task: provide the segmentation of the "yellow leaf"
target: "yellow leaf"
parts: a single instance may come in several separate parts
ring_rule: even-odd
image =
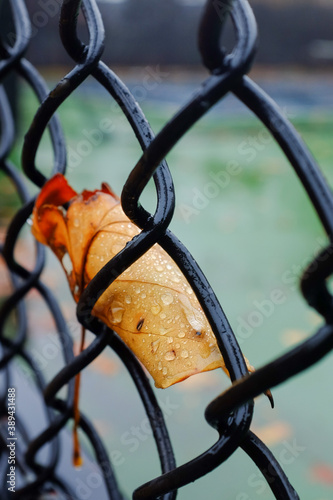
[[[133,264],[112,283],[95,304],[92,313],[116,332],[135,354],[154,378],[156,387],[165,388],[194,374],[221,367],[227,372],[214,335],[196,296],[178,267],[171,257],[156,243],[151,249]],[[63,264],[74,299],[78,301],[83,290],[101,268],[131,240],[140,231],[123,212],[119,200],[105,183],[100,190],[76,194],[61,174],[57,174],[44,185],[36,202],[33,214],[33,233],[39,241],[50,246]],[[62,206],[69,203],[67,211]]]

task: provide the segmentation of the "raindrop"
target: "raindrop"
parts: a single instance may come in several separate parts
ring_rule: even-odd
[[[183,359],[188,358],[189,354],[187,350],[182,350],[180,354]]]
[[[211,353],[211,350],[209,346],[205,343],[201,343],[200,346],[200,354],[203,359],[205,359],[209,357]]]
[[[73,221],[73,226],[76,228],[80,227],[80,222],[78,218],[75,218]]]
[[[165,293],[167,294],[163,294],[161,297],[162,302],[166,305],[170,305],[173,301],[173,296],[169,293]]]
[[[147,293],[142,293],[141,296],[142,299],[145,299],[147,295],[145,294]]]
[[[151,312],[155,315],[157,315],[161,310],[161,309],[160,305],[156,304],[157,305],[153,305],[151,308]]]
[[[171,361],[175,359],[176,358],[176,354],[174,350],[167,352],[164,357],[166,361]]]
[[[184,338],[185,336],[185,332],[179,332],[178,335],[179,338]]]
[[[116,324],[120,323],[122,320],[124,312],[124,309],[123,304],[117,301],[113,301],[110,307],[111,319],[111,323]]]
[[[160,340],[159,339],[151,343],[152,354],[153,353],[154,355],[157,351],[159,347]]]
[[[162,370],[162,363],[161,360],[158,364],[158,370]]]
[[[163,375],[167,375],[168,371],[166,367],[164,367],[162,371]]]
[[[125,298],[125,302],[128,304],[130,304],[132,299],[131,300],[131,296],[130,295],[126,295]]]
[[[193,307],[189,299],[185,296],[181,295],[180,298],[180,302],[182,303],[182,307],[187,319],[189,323],[195,331],[201,331],[204,327],[201,316],[199,315],[197,310]]]
[[[166,315],[163,311],[160,315],[161,320],[162,319],[165,319],[166,317]]]

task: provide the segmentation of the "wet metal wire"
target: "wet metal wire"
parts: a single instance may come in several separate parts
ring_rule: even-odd
[[[155,137],[134,97],[115,73],[102,62],[104,31],[102,18],[94,0],[68,0],[63,2],[60,14],[60,41],[75,63],[73,69],[50,91],[38,72],[24,57],[31,34],[31,23],[23,0],[9,0],[15,35],[10,44],[3,36],[0,49],[0,82],[11,73],[25,80],[41,103],[26,134],[22,152],[22,171],[9,160],[16,132],[16,125],[4,87],[0,87],[0,167],[3,175],[10,179],[21,200],[21,207],[9,223],[1,252],[11,278],[13,292],[2,305],[0,313],[1,368],[6,388],[11,384],[11,363],[16,359],[27,365],[34,375],[36,388],[42,395],[47,424],[36,438],[31,436],[23,418],[17,422],[21,437],[18,458],[21,485],[10,498],[36,498],[52,485],[54,491],[65,493],[71,498],[77,498],[69,486],[56,476],[55,470],[59,457],[59,432],[73,416],[74,377],[108,346],[116,352],[132,377],[152,427],[161,466],[161,475],[138,488],[133,494],[134,500],[175,499],[178,489],[208,473],[223,463],[240,446],[261,471],[276,498],[286,500],[299,497],[271,452],[250,429],[254,405],[253,398],[307,368],[328,353],[333,348],[333,316],[332,297],[325,282],[332,273],[333,197],[316,163],[293,127],[269,96],[247,76],[256,52],[257,34],[255,19],[247,0],[208,0],[203,10],[199,31],[199,47],[204,65],[211,73],[197,92],[162,129]],[[272,134],[298,175],[327,233],[330,243],[313,261],[302,277],[301,290],[308,303],[322,315],[325,323],[313,336],[284,355],[249,375],[244,358],[228,320],[215,294],[201,270],[189,252],[168,228],[173,215],[175,201],[172,177],[165,158],[176,143],[205,113],[230,91],[253,112]],[[34,202],[27,190],[27,178],[41,189],[47,179],[36,164],[36,157],[43,134],[48,128],[53,151],[53,167],[49,177],[57,172],[66,173],[66,147],[64,133],[55,111],[90,74],[117,102],[130,124],[143,152],[124,185],[121,198],[124,211],[142,230],[128,245],[106,264],[85,289],[78,304],[77,315],[80,322],[97,336],[79,356],[74,357],[71,336],[55,296],[41,280],[45,262],[45,249],[36,241],[36,257],[32,267],[28,269],[15,260],[15,250],[21,231],[31,214]],[[166,250],[178,265],[191,285],[212,327],[233,383],[229,388],[208,405],[205,415],[207,422],[219,432],[219,439],[200,455],[177,467],[163,414],[149,383],[138,361],[117,335],[90,314],[94,305],[109,284],[157,242]],[[37,290],[54,318],[61,345],[64,367],[51,381],[46,382],[26,346],[28,326],[26,295],[32,288]],[[80,425],[92,445],[110,499],[120,500],[124,498],[115,476],[107,451],[89,419],[81,414]],[[155,213],[148,213],[140,203],[140,197],[151,176],[155,182],[157,201]],[[232,52],[225,52],[219,45],[226,19],[231,16],[236,40]],[[85,45],[77,35],[77,17],[81,8],[89,34],[89,42]],[[6,477],[9,465],[1,458],[0,463],[3,498],[7,498]],[[16,319],[15,336],[7,334],[7,326],[13,313]],[[48,443],[49,454],[42,462],[37,458],[38,452]],[[0,397],[1,414],[6,414],[6,390]],[[68,392],[61,400],[57,395],[64,386]],[[3,435],[0,439],[2,453],[6,445]]]

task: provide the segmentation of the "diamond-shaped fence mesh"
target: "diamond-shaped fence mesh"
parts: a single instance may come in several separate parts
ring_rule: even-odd
[[[9,0],[1,6],[10,7],[9,22],[13,25],[9,41],[7,28],[1,42],[0,77],[2,82],[12,76],[22,78],[38,98],[40,105],[26,133],[22,153],[22,168],[9,159],[17,130],[16,117],[9,103],[10,85],[0,87],[0,154],[2,178],[9,178],[21,201],[21,206],[9,222],[1,249],[3,259],[11,279],[12,292],[1,305],[0,320],[2,386],[1,399],[1,498],[36,498],[57,495],[61,498],[80,498],[79,491],[59,474],[58,464],[61,455],[60,432],[73,417],[74,377],[106,348],[114,350],[126,367],[133,380],[150,422],[161,466],[161,475],[138,488],[133,494],[134,499],[175,499],[178,489],[221,466],[240,446],[259,468],[277,500],[299,498],[273,454],[250,429],[255,397],[276,386],[320,360],[333,346],[333,317],[332,296],[325,283],[333,269],[332,251],[330,244],[318,254],[303,275],[300,285],[305,300],[322,316],[324,323],[311,337],[287,353],[249,375],[243,355],[227,318],[213,290],[193,257],[168,228],[173,215],[175,203],[173,180],[165,158],[182,136],[213,106],[231,92],[260,119],[283,151],[304,187],[331,241],[333,233],[333,201],[332,194],[315,161],[291,124],[268,95],[247,76],[256,52],[257,34],[255,19],[247,0],[207,1],[203,10],[199,31],[199,46],[203,63],[210,73],[197,92],[155,136],[133,96],[121,80],[102,60],[104,37],[103,22],[95,0],[67,0],[60,6],[60,42],[74,62],[73,69],[50,91],[39,72],[24,56],[31,36],[32,25],[23,0]],[[77,314],[79,321],[97,337],[79,356],[74,356],[71,335],[53,291],[44,284],[45,248],[39,243],[35,242],[35,258],[28,269],[18,262],[15,252],[20,234],[31,215],[35,200],[29,196],[29,181],[41,189],[47,179],[35,163],[43,133],[48,129],[53,153],[53,167],[48,177],[58,173],[66,174],[66,139],[56,111],[85,80],[91,75],[118,104],[128,121],[143,152],[124,185],[121,200],[124,212],[142,231],[105,265],[85,289],[78,303]],[[117,277],[157,242],[175,261],[192,287],[212,328],[232,381],[230,387],[208,405],[205,414],[207,424],[218,430],[220,439],[186,464],[176,466],[172,445],[162,411],[143,369],[133,354],[116,334],[91,315],[94,304]],[[33,288],[41,296],[56,325],[63,358],[63,367],[52,380],[45,380],[26,343],[30,325],[25,297]],[[18,360],[32,375],[45,421],[37,434],[33,432],[27,416],[16,416],[13,366]],[[89,418],[81,414],[79,425],[94,449],[98,478],[105,483],[106,497],[115,500],[123,499],[122,486],[118,484],[108,452]],[[148,213],[140,203],[141,194],[153,176],[157,199],[155,213]],[[220,38],[226,19],[230,16],[235,34],[235,44],[231,53],[220,49]],[[89,34],[87,45],[77,35],[77,17],[81,8]],[[9,444],[15,449],[15,467],[11,469]],[[9,488],[13,480],[15,493]],[[13,428],[16,434],[7,434]]]

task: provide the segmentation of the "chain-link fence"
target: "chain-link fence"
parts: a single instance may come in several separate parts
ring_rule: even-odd
[[[115,351],[130,373],[149,419],[160,460],[161,475],[138,488],[132,496],[136,499],[175,499],[178,489],[200,478],[225,462],[238,447],[242,448],[261,471],[276,498],[285,500],[299,498],[274,456],[250,429],[255,397],[312,365],[330,351],[333,345],[332,299],[325,280],[332,274],[333,258],[330,244],[315,258],[302,277],[301,290],[308,304],[319,312],[326,323],[307,340],[279,358],[249,375],[245,361],[232,329],[215,294],[201,270],[189,252],[168,228],[175,206],[173,180],[165,158],[180,138],[213,106],[230,91],[260,119],[282,149],[303,185],[330,239],[333,234],[333,197],[316,163],[293,127],[269,96],[246,75],[254,59],[257,41],[256,22],[247,0],[214,0],[206,2],[199,29],[199,47],[204,65],[211,73],[194,96],[183,106],[155,137],[135,99],[117,75],[102,62],[104,27],[97,5],[91,0],[67,0],[60,6],[60,41],[75,63],[73,69],[50,91],[37,70],[24,56],[29,43],[32,26],[23,0],[8,0],[12,30],[3,25],[0,67],[1,82],[10,75],[23,79],[41,103],[26,134],[22,152],[22,170],[9,159],[17,129],[16,120],[4,86],[0,87],[0,154],[2,175],[10,179],[21,200],[21,206],[9,223],[1,252],[11,279],[13,292],[2,304],[0,316],[2,385],[1,404],[1,462],[2,498],[40,498],[57,494],[61,498],[79,498],[68,481],[64,481],[57,471],[60,452],[60,432],[73,417],[74,377],[108,346]],[[78,320],[97,337],[82,353],[74,357],[71,335],[56,298],[42,280],[45,261],[45,248],[35,242],[36,259],[29,270],[17,261],[15,252],[20,233],[31,215],[35,200],[29,197],[28,180],[41,189],[47,179],[35,163],[44,130],[49,130],[53,152],[53,167],[49,177],[66,171],[66,141],[56,110],[91,74],[118,104],[130,124],[143,152],[124,185],[121,200],[124,213],[143,230],[109,261],[84,289],[77,308]],[[205,415],[208,424],[218,430],[219,439],[203,453],[177,468],[172,446],[162,412],[141,365],[119,337],[90,314],[97,300],[118,276],[157,242],[172,257],[192,287],[211,326],[233,383],[207,407]],[[33,288],[40,294],[57,327],[64,366],[52,380],[45,380],[26,346],[29,322],[25,297]],[[32,435],[28,418],[16,418],[15,433],[9,441],[15,451],[15,467],[10,469],[8,438],[8,429],[14,427],[15,397],[13,390],[13,366],[18,360],[31,372],[42,404],[46,422],[37,435]],[[79,424],[95,451],[96,463],[109,499],[124,499],[103,442],[87,417],[81,413]],[[155,213],[149,214],[140,203],[141,194],[152,176],[155,183],[157,201]],[[220,38],[226,19],[231,16],[236,40],[232,52],[228,53],[220,48]],[[77,17],[81,8],[89,34],[89,42],[85,45],[77,35]],[[11,479],[16,486],[15,493],[9,488]],[[60,398],[57,393],[65,388],[65,396]],[[47,443],[48,453],[41,453]]]

